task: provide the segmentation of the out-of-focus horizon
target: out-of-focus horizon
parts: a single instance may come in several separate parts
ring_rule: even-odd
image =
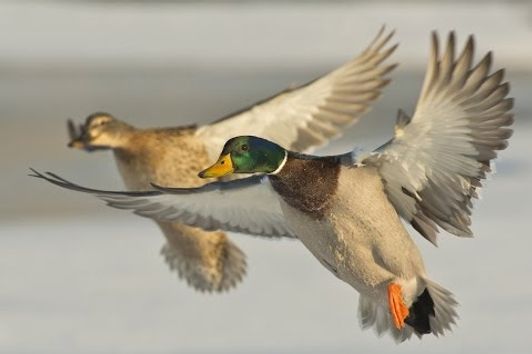
[[[524,1],[463,2],[297,1],[42,1],[0,1],[0,160],[3,165],[0,201],[0,353],[187,352],[256,353],[379,352],[528,352],[532,342],[527,332],[532,316],[532,287],[527,281],[531,267],[528,252],[532,244],[529,234],[532,169],[529,158],[532,108],[532,3]],[[335,142],[318,153],[342,152],[355,146],[370,149],[390,137],[397,109],[413,110],[421,84],[428,52],[430,31],[437,29],[441,37],[455,29],[460,46],[469,34],[475,34],[478,57],[493,49],[495,69],[505,68],[516,102],[515,135],[497,163],[498,173],[489,181],[472,219],[476,238],[468,241],[443,234],[440,248],[433,248],[414,233],[432,277],[456,293],[459,300],[461,319],[453,334],[439,339],[427,337],[396,347],[389,338],[378,339],[373,333],[359,329],[356,319],[357,295],[333,277],[297,242],[271,242],[237,234],[236,240],[248,254],[249,277],[237,289],[217,297],[197,294],[169,272],[157,252],[163,241],[157,229],[147,220],[106,207],[94,198],[64,191],[25,176],[29,167],[56,172],[82,184],[109,189],[123,189],[110,152],[85,153],[67,148],[66,119],[81,121],[90,113],[103,110],[140,127],[207,123],[295,83],[301,84],[329,71],[362,51],[383,24],[396,30],[395,40],[401,44],[391,60],[401,64],[392,74],[393,80],[370,113]]]

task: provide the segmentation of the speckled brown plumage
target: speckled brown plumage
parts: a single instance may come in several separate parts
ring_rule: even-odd
[[[194,128],[177,129],[173,128],[168,130],[164,129],[134,130],[129,134],[127,141],[114,151],[118,166],[128,188],[134,190],[145,190],[152,183],[167,186],[174,186],[195,187],[203,185],[205,181],[197,177],[197,172],[209,164],[209,160],[203,143],[193,136]]]
[[[120,137],[112,147],[117,165],[125,185],[130,190],[136,191],[152,189],[151,182],[163,186],[197,187],[209,182],[198,177],[197,172],[209,165],[209,159],[203,142],[194,136],[196,126],[161,129],[138,129],[128,125],[126,129],[122,129],[117,133]],[[160,251],[170,269],[174,271],[191,286],[200,291],[224,291],[236,286],[246,274],[246,255],[221,231],[212,232],[177,223],[155,221],[165,236],[167,242]]]

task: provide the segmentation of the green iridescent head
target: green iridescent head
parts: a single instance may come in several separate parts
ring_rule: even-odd
[[[200,172],[199,177],[204,178],[221,177],[233,173],[272,173],[278,170],[284,162],[288,152],[280,146],[268,140],[252,136],[238,136],[227,141],[217,162],[210,167]]]

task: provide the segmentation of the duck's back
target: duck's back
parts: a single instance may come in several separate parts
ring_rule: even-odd
[[[202,185],[205,181],[197,177],[197,173],[210,163],[203,142],[194,137],[194,128],[179,128],[177,129],[161,129],[139,130],[133,134],[127,147],[114,150],[115,158],[118,168],[127,188],[131,190],[144,190],[151,189],[151,182],[163,186],[188,187],[194,187]]]

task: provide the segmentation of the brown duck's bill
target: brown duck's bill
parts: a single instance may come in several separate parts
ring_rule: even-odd
[[[204,170],[197,175],[201,178],[211,178],[222,177],[229,174],[234,172],[234,167],[230,155],[231,154],[221,155],[216,163]]]
[[[86,144],[83,142],[79,140],[73,140],[69,142],[67,146],[71,148],[74,148],[83,149],[87,148]]]
[[[71,148],[83,149],[90,152],[98,149],[90,144],[86,130],[85,126],[83,124],[79,124],[76,128],[76,125],[72,119],[68,119],[67,123],[67,127],[70,140],[67,146]]]
[[[68,119],[67,122],[67,127],[69,136],[71,140],[72,141],[78,138],[79,134],[77,131],[76,127],[72,119]]]
[[[85,141],[84,134],[85,130],[83,125],[79,124],[78,129],[72,119],[68,119],[67,124],[68,136],[69,134],[70,141],[67,146],[69,147],[80,148],[84,148],[85,146]]]

